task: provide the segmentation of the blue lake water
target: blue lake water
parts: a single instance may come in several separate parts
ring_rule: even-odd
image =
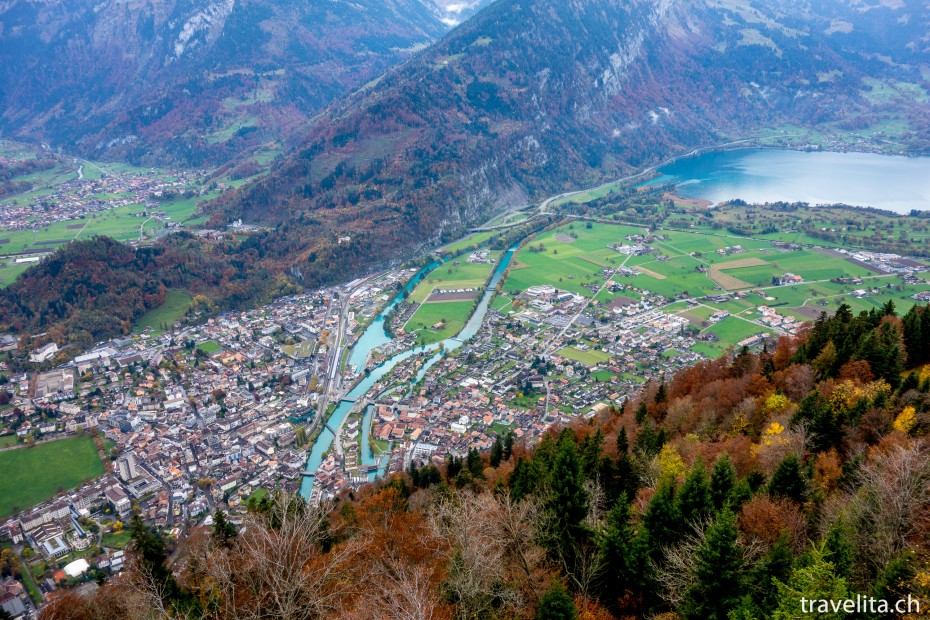
[[[357,383],[338,406],[314,444],[307,461],[306,471],[315,472],[319,469],[324,455],[330,448],[335,437],[329,429],[337,429],[355,405],[354,401],[360,398],[376,383],[399,363],[418,353],[435,351],[434,355],[425,362],[417,376],[418,380],[447,352],[457,349],[478,332],[488,309],[496,287],[510,263],[516,250],[516,246],[506,252],[495,269],[478,305],[466,324],[456,336],[430,345],[403,352],[385,361]],[[362,334],[350,354],[349,362],[362,370],[365,366],[370,352],[375,348],[392,340],[384,331],[384,315],[392,308],[403,300],[403,291],[392,301]],[[386,463],[377,460],[371,450],[369,437],[374,407],[368,407],[363,417],[361,458],[363,465],[379,465],[378,474],[383,474]],[[313,488],[313,478],[305,476],[301,486],[301,494],[308,498]],[[422,275],[436,267],[436,262],[417,274],[406,287],[410,291]],[[376,474],[372,473],[369,478],[374,479]]]
[[[698,156],[681,159],[659,169],[661,176],[648,183],[675,182],[679,195],[718,203],[737,198],[756,203],[783,201],[791,202],[802,201],[812,205],[840,203],[884,209],[900,213],[930,209],[930,157],[908,157],[858,153],[809,152],[767,149],[741,149],[703,153]]]

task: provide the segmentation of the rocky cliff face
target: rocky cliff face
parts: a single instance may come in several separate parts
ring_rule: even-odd
[[[310,117],[338,97],[380,75],[385,70],[442,36],[448,29],[434,5],[415,0],[377,0],[372,2],[269,0],[76,0],[72,2],[5,0],[0,6],[0,131],[9,136],[42,139],[91,156],[145,162],[221,163],[268,139],[293,137]]]
[[[301,262],[328,244],[334,234],[348,232],[361,239],[372,257],[438,239],[445,232],[500,207],[611,178],[683,150],[789,123],[807,126],[873,115],[876,103],[867,96],[874,78],[926,85],[918,64],[927,51],[928,7],[916,0],[872,6],[857,3],[807,2],[730,3],[717,0],[561,0],[498,0],[419,56],[332,109],[312,125],[306,145],[269,176],[215,205],[216,217],[285,222],[266,243]],[[920,102],[889,102],[895,112]]]

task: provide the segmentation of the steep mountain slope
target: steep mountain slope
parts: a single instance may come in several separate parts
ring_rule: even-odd
[[[247,220],[284,223],[264,241],[264,249],[277,257],[296,257],[296,271],[310,284],[329,279],[340,255],[358,251],[369,257],[385,257],[395,250],[432,240],[502,205],[516,206],[545,194],[609,178],[690,147],[719,141],[790,122],[808,126],[839,119],[857,119],[876,111],[876,104],[865,97],[870,77],[926,84],[919,70],[927,51],[928,7],[916,0],[868,7],[862,4],[771,2],[748,5],[710,0],[664,1],[577,0],[555,3],[538,0],[498,0],[422,54],[355,95],[314,123],[305,146],[270,176],[213,205],[217,220],[242,217]],[[354,243],[332,248],[335,235],[352,235]],[[884,101],[885,107],[901,109],[899,101]]]
[[[1,0],[0,15],[0,131],[8,135],[43,139],[93,157],[126,159],[138,162],[179,161],[191,164],[223,162],[262,140],[293,135],[309,117],[337,98],[377,76],[448,31],[437,6],[423,0],[377,0],[373,2],[269,0],[78,0],[71,2]]]

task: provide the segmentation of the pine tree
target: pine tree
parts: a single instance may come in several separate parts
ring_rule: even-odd
[[[694,583],[686,593],[680,611],[686,619],[715,620],[725,620],[728,616],[729,612],[737,607],[740,601],[740,572],[743,566],[741,551],[738,545],[738,534],[736,524],[736,516],[726,507],[708,527],[703,543],[696,549]]]
[[[807,483],[803,475],[801,462],[796,455],[789,455],[781,462],[771,478],[768,487],[769,494],[774,497],[785,497],[799,503],[804,503],[807,493]]]
[[[629,448],[629,443],[626,429],[625,427],[621,427],[617,437],[616,444],[618,455],[624,455],[628,454]]]
[[[768,610],[774,609],[777,603],[778,591],[778,583],[783,583],[787,581],[790,575],[794,559],[788,534],[783,533],[768,552],[753,572],[752,579],[758,593],[759,609]]]
[[[221,510],[217,509],[214,515],[213,534],[215,540],[222,546],[227,547],[231,546],[232,539],[237,536],[237,532],[235,526],[227,520],[225,513]]]
[[[636,438],[636,449],[646,455],[652,456],[658,454],[665,442],[663,432],[656,432],[651,420],[647,419],[641,428]]]
[[[588,514],[588,493],[584,486],[584,476],[581,470],[581,460],[575,450],[575,441],[561,441],[549,474],[549,495],[546,505],[551,525],[548,535],[546,547],[552,556],[560,559],[568,570],[572,570],[576,553],[582,541],[587,538],[587,531],[584,526],[584,521]]]
[[[603,448],[604,434],[599,427],[593,435],[586,436],[580,447],[580,455],[583,472],[586,478],[593,479],[595,476],[599,466]]]
[[[603,565],[603,579],[600,589],[600,596],[605,605],[616,608],[618,601],[631,586],[637,565],[634,544],[634,530],[630,522],[631,507],[626,495],[621,495],[609,513],[606,528],[598,540],[599,551]]]
[[[683,530],[683,525],[677,505],[674,480],[664,480],[658,486],[642,518],[642,523],[647,535],[647,556],[655,562],[661,562],[664,548],[679,541]]]
[[[786,584],[779,584],[778,605],[772,615],[773,620],[792,620],[803,617],[814,617],[825,620],[839,620],[846,617],[845,611],[832,611],[828,605],[811,609],[812,600],[821,601],[841,601],[850,598],[850,592],[845,579],[837,575],[834,567],[825,557],[826,553],[822,545],[813,547],[804,562],[799,562]]]
[[[849,532],[844,521],[841,517],[830,527],[825,538],[824,544],[825,558],[833,564],[837,575],[847,579],[851,578],[854,561],[854,548],[850,539]]]
[[[447,479],[454,480],[462,469],[462,464],[461,459],[454,456],[450,456],[447,460],[447,467],[446,471]]]
[[[699,523],[712,512],[713,504],[710,486],[702,460],[698,460],[688,473],[679,491],[677,499],[678,511],[684,524],[689,526]]]
[[[661,382],[657,390],[654,400],[655,403],[658,404],[664,403],[667,399],[667,390],[664,382]]]
[[[167,566],[167,552],[162,538],[151,528],[145,524],[140,514],[136,512],[130,520],[130,533],[132,548],[139,558],[140,568],[145,574],[149,575],[162,594],[163,602],[168,605],[180,598],[181,591],[174,577]]]
[[[541,485],[544,477],[536,459],[526,459],[518,456],[513,470],[508,478],[508,485],[512,499],[519,501],[537,492]]]
[[[540,600],[535,617],[538,620],[577,620],[578,616],[578,611],[571,597],[560,582],[555,582],[544,594]]]
[[[710,477],[710,491],[713,504],[716,510],[721,510],[731,499],[737,480],[735,469],[727,453],[723,453],[718,458],[714,464]]]
[[[497,468],[500,464],[503,458],[503,447],[500,436],[496,436],[490,452],[489,462],[491,467]]]
[[[907,362],[909,366],[915,367],[925,363],[928,352],[922,345],[925,341],[923,333],[923,309],[916,305],[907,312],[903,318],[903,334],[904,342],[907,353]]]
[[[880,600],[893,600],[903,598],[908,592],[908,584],[914,580],[915,574],[915,555],[909,551],[891,560],[877,578],[873,588],[873,596]]]
[[[510,460],[513,453],[514,437],[513,431],[508,431],[504,438],[502,456],[502,460],[506,461]]]

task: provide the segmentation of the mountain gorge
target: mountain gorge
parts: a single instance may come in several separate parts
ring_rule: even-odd
[[[516,207],[549,194],[610,179],[693,147],[751,136],[762,128],[795,125],[808,127],[833,122],[868,125],[883,114],[901,112],[900,101],[877,103],[867,96],[876,77],[926,85],[922,70],[927,47],[928,7],[916,1],[870,6],[860,3],[757,3],[576,0],[556,4],[534,0],[502,0],[493,3],[432,47],[330,109],[311,125],[306,144],[266,177],[213,204],[214,223],[238,218],[277,226],[258,243],[270,257],[294,261],[295,271],[308,284],[327,282],[353,252],[380,259],[431,242],[504,206]],[[910,136],[917,145],[925,143],[927,103],[908,101]],[[336,236],[351,236],[353,243],[334,246]]]
[[[5,0],[0,3],[0,130],[9,137],[43,140],[89,158],[114,159],[146,164],[220,165],[272,139],[284,142],[299,135],[308,119],[331,102],[372,79],[446,33],[446,8],[427,0],[380,0],[363,4],[343,1],[175,0],[36,2]]]

